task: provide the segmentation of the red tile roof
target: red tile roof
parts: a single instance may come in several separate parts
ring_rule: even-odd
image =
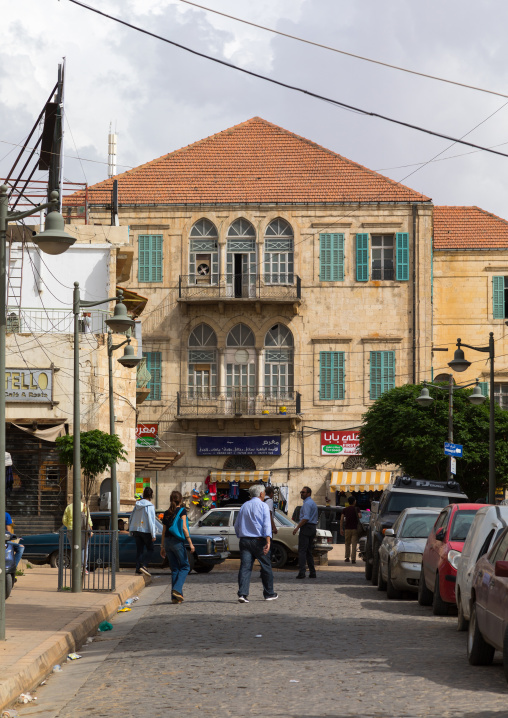
[[[508,248],[508,221],[475,206],[434,206],[434,250],[459,249],[483,249]]]
[[[430,201],[425,196],[314,143],[260,118],[256,117],[243,123],[154,160],[117,176],[120,204],[239,203],[280,202],[341,202],[345,201],[392,202],[413,202]],[[106,180],[91,187],[90,204],[110,203],[112,180]]]

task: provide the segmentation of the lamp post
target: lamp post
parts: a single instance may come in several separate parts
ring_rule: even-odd
[[[131,342],[130,336],[120,344],[113,345],[112,331],[108,331],[107,341],[108,357],[109,395],[110,435],[115,435],[115,429],[114,395],[113,386],[113,367],[112,356],[114,351],[126,345],[123,356],[117,360],[123,367],[133,368],[138,365],[141,359],[135,355]],[[116,474],[116,463],[111,465],[111,524],[112,530],[116,530],[118,523],[118,490]],[[119,549],[117,541],[116,546],[116,566],[118,571],[119,561]]]
[[[466,388],[474,385],[473,394],[469,397],[469,401],[475,405],[483,404],[485,398],[481,393],[478,378],[475,382],[459,385],[454,385],[453,376],[450,374],[448,387],[446,387],[424,381],[420,396],[415,399],[422,406],[430,406],[434,400],[430,395],[427,387],[431,386],[442,391],[447,391],[449,395],[448,424],[448,441],[453,443],[453,394],[455,389],[460,388]],[[448,456],[447,477],[450,481],[452,477],[451,465],[452,456]]]
[[[489,332],[489,344],[485,347],[477,347],[462,343],[460,338],[457,339],[457,348],[454,354],[454,359],[447,364],[455,371],[460,372],[466,371],[472,363],[465,359],[463,350],[460,347],[466,347],[476,351],[488,353],[490,361],[490,382],[489,386],[490,400],[489,427],[489,468],[488,501],[491,504],[495,504],[495,488],[496,484],[495,475],[495,416],[494,393],[494,360],[495,356],[494,337],[494,332]]]
[[[81,473],[80,450],[80,400],[79,377],[79,316],[81,309],[97,306],[116,300],[114,315],[106,321],[106,325],[114,332],[123,333],[135,326],[135,322],[127,316],[127,310],[123,300],[123,291],[119,289],[116,297],[95,301],[80,300],[79,283],[75,281],[73,297],[74,331],[74,384],[73,399],[74,403],[73,436],[73,519],[71,563],[72,580],[71,584],[73,593],[81,592],[82,588],[81,575],[81,524],[77,519],[81,514]],[[112,483],[112,511],[114,506],[117,515],[117,493],[116,479]]]
[[[59,198],[58,192],[54,191],[50,193],[50,202],[38,205],[27,211],[9,213],[8,208],[8,186],[3,184],[0,188],[0,376],[2,384],[0,403],[0,519],[4,526],[5,506],[5,463],[4,459],[6,446],[5,427],[5,374],[6,352],[6,279],[7,275],[6,258],[6,238],[8,221],[17,221],[37,213],[46,208],[52,208],[46,217],[45,230],[33,237],[33,241],[46,253],[56,255],[65,251],[75,242],[75,238],[64,231],[65,224],[62,215],[58,212]],[[5,640],[5,543],[3,539],[0,543],[0,640]]]

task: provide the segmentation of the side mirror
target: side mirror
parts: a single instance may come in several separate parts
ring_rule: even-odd
[[[445,533],[446,533],[444,528],[439,528],[435,536],[436,540],[441,541],[443,541],[445,537]]]
[[[385,537],[391,537],[395,536],[395,532],[393,529],[389,528],[385,529],[384,529],[383,533]]]
[[[201,527],[202,526],[202,522],[200,519],[198,522],[198,527]]]
[[[371,513],[378,513],[379,505],[379,501],[375,501],[371,502]]]
[[[508,578],[508,561],[496,561],[495,566],[495,576]]]

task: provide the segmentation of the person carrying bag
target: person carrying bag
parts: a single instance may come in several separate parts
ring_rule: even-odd
[[[172,586],[172,604],[183,603],[183,586],[190,569],[185,542],[187,542],[192,553],[195,549],[188,531],[187,509],[182,504],[182,494],[175,490],[170,494],[170,507],[164,514],[162,521],[163,527],[161,546],[161,554],[162,558],[168,557],[171,570]]]

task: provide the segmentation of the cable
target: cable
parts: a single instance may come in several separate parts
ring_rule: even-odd
[[[229,68],[285,88],[301,93],[319,100],[324,101],[347,110],[353,111],[363,115],[373,117],[420,132],[456,143],[461,144],[508,158],[508,154],[472,143],[435,131],[374,112],[362,109],[337,100],[332,99],[314,92],[260,74],[190,48],[174,41],[168,39],[132,24],[85,4],[79,0],[67,0],[70,2],[125,26],[190,53]]]
[[[508,95],[498,92],[432,75],[412,70],[342,50],[283,32],[242,19],[187,0],[181,0],[179,1],[198,8],[259,29],[323,49],[364,61],[414,75],[481,92],[508,98]]]

